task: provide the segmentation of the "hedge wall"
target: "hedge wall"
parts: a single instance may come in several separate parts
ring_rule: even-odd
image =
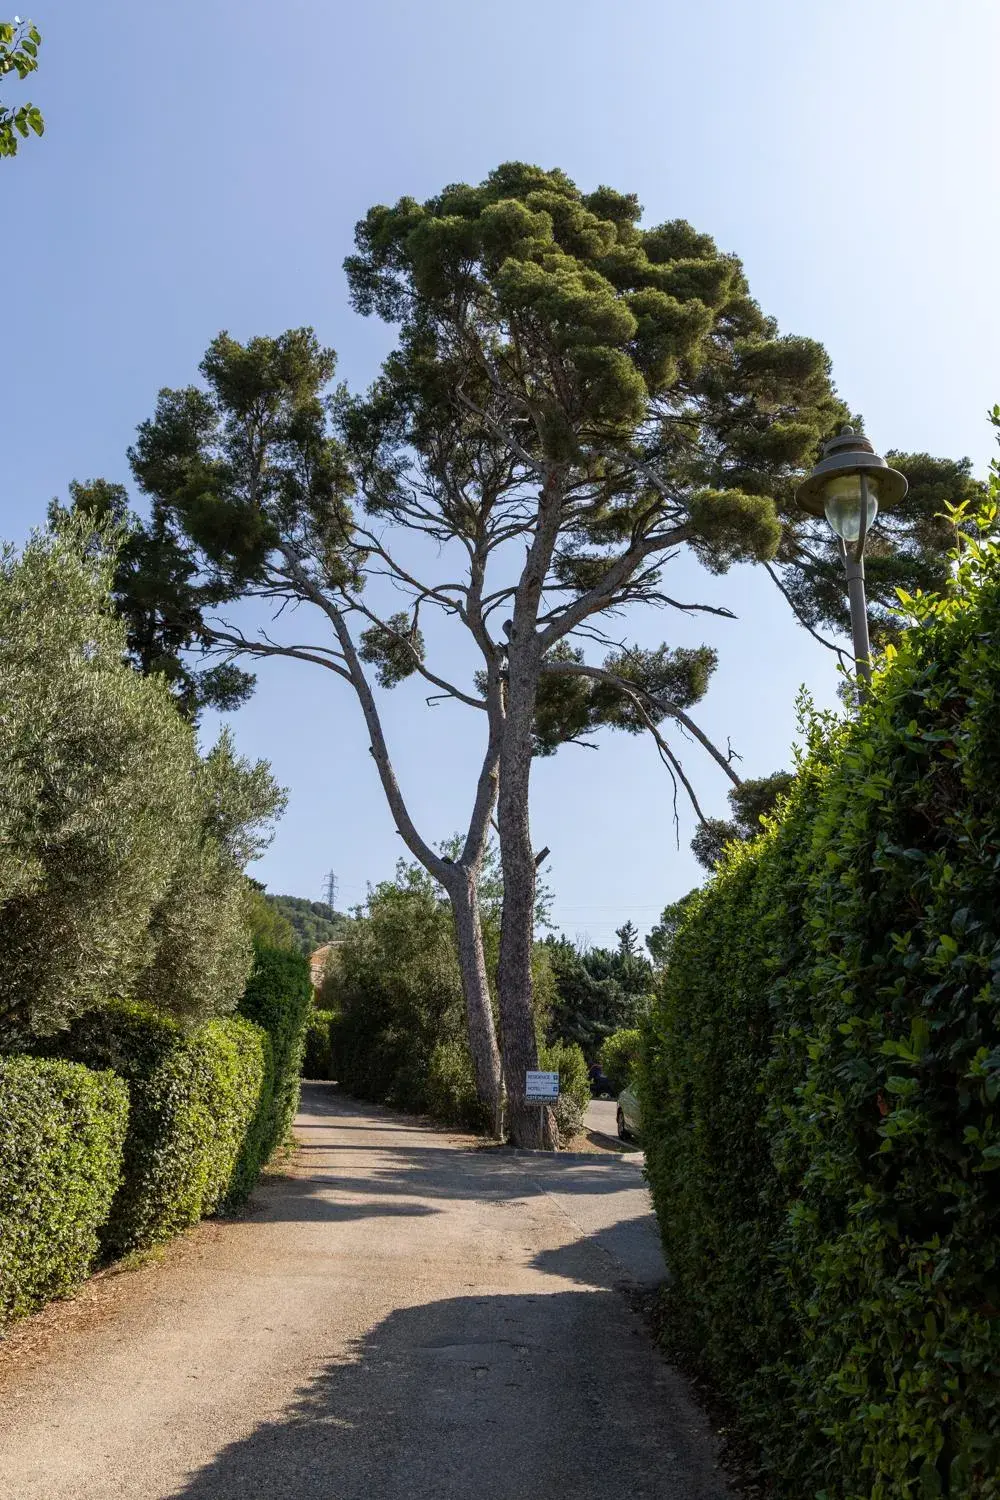
[[[101,1232],[102,1246],[114,1255],[162,1241],[222,1206],[236,1202],[249,1191],[266,1156],[273,1113],[273,1071],[269,1041],[262,1031],[242,1018],[216,1019],[187,1034],[177,1023],[138,1004],[115,1001],[78,1019],[57,1041],[61,1055],[97,1068],[109,1068],[127,1082],[131,1105],[121,1184]]]
[[[863,713],[845,725],[813,720],[807,756],[784,813],[756,845],[731,851],[714,881],[692,901],[646,1034],[640,1086],[648,1174],[674,1283],[670,1297],[674,1330],[687,1338],[758,1442],[762,1468],[778,1495],[833,1500],[911,1500],[932,1495],[992,1500],[1000,1494],[1000,879],[1000,563],[992,549],[971,547],[947,598],[907,601],[916,621]]]
[[[254,967],[238,1009],[240,1014],[263,1029],[268,1035],[273,1053],[274,1081],[271,1107],[262,1127],[262,1148],[264,1161],[287,1139],[298,1106],[305,1035],[313,1000],[309,958],[299,953],[255,943]]]
[[[98,1250],[98,1228],[104,1221],[119,1182],[128,1111],[126,1086],[108,1073],[96,1073],[68,1063],[20,1057],[0,1058],[0,1325],[74,1289],[87,1275]]]

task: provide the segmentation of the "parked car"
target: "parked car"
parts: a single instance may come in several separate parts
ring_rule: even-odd
[[[611,1081],[603,1072],[599,1064],[595,1062],[588,1069],[591,1095],[592,1099],[611,1099],[615,1097],[615,1092]]]
[[[617,1119],[618,1137],[623,1140],[631,1138],[637,1141],[641,1138],[641,1115],[639,1101],[631,1085],[625,1088],[618,1096]]]

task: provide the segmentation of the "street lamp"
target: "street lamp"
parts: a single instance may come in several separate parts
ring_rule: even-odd
[[[859,677],[859,694],[864,699],[871,679],[870,651],[863,556],[866,539],[879,511],[897,505],[907,493],[907,480],[901,473],[889,467],[864,436],[845,425],[840,434],[824,444],[823,456],[796,492],[799,506],[811,516],[825,517],[838,539],[848,583],[854,655]]]

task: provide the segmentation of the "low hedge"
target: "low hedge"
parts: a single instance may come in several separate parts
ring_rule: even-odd
[[[997,1500],[1000,1491],[1000,898],[1000,558],[994,549],[972,545],[946,598],[907,601],[916,621],[863,711],[846,724],[814,719],[796,785],[778,820],[755,845],[730,850],[713,882],[691,901],[645,1036],[640,1082],[647,1170],[672,1276],[671,1327],[689,1343],[757,1441],[761,1468],[775,1495],[828,1500]]]
[[[136,1003],[112,1002],[79,1018],[57,1041],[62,1056],[115,1072],[127,1083],[131,1104],[121,1183],[100,1236],[105,1251],[116,1255],[164,1240],[213,1211],[239,1201],[250,1190],[269,1152],[268,1143],[273,1117],[273,1069],[269,1042],[262,1030],[239,1017],[211,1020],[188,1034],[175,1022]]]
[[[107,1072],[96,1072],[65,1062],[19,1057],[0,1058],[0,1324],[34,1310],[52,1298],[67,1294],[86,1277],[98,1251],[98,1230],[106,1218],[120,1179],[129,1104],[126,1086]]]
[[[333,1077],[333,1060],[331,1042],[331,1025],[335,1019],[335,1012],[328,1010],[312,1009],[308,1017],[305,1032],[301,1076],[308,1080],[327,1080]]]
[[[238,1010],[241,1015],[263,1029],[269,1037],[273,1055],[274,1081],[270,1110],[262,1128],[262,1153],[265,1160],[288,1138],[298,1106],[305,1038],[313,997],[309,959],[297,952],[269,946],[256,942],[253,969]]]

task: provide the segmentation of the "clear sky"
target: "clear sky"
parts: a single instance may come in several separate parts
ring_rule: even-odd
[[[754,293],[786,330],[820,338],[830,351],[839,388],[878,445],[971,458],[982,473],[993,451],[985,410],[1000,399],[998,120],[995,87],[1000,8],[994,0],[522,0],[489,6],[477,0],[278,0],[38,0],[42,66],[29,92],[45,113],[48,133],[0,166],[6,281],[2,327],[6,383],[0,410],[0,535],[20,541],[71,477],[128,480],[125,450],[161,386],[189,383],[208,340],[222,327],[241,338],[308,323],[340,352],[340,376],[364,386],[386,347],[386,331],[350,312],[341,265],[357,221],[371,204],[430,195],[451,181],[478,181],[503,159],[563,167],[586,190],[603,183],[639,193],[649,224],[681,216],[743,258]],[[304,664],[268,664],[253,703],[231,719],[241,749],[270,760],[291,801],[272,848],[255,872],[274,890],[319,898],[325,871],[335,869],[345,906],[390,872],[400,852],[349,688]],[[556,921],[569,933],[604,942],[628,916],[644,929],[701,874],[687,850],[689,815],[677,851],[667,782],[650,743],[609,736],[597,752],[571,748],[535,766],[533,824],[537,845],[550,845]],[[707,626],[648,616],[629,627],[644,642],[712,640],[722,659],[700,719],[723,743],[729,734],[748,775],[787,765],[800,683],[825,704],[835,697],[834,658],[799,630],[765,576],[747,571],[708,581],[688,565],[681,586],[734,607],[740,622]],[[471,800],[480,727],[459,707],[425,711],[421,691],[404,688],[387,703],[387,728],[418,825],[434,841],[461,826]],[[708,806],[724,813],[723,781],[688,747],[684,757]]]

